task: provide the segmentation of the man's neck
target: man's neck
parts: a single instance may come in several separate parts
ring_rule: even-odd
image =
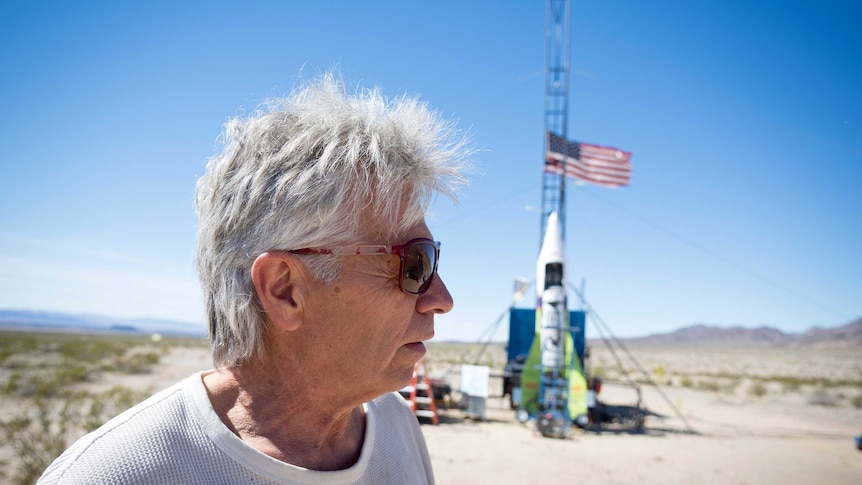
[[[365,414],[361,405],[340,403],[336,394],[329,396],[321,390],[329,387],[296,375],[288,382],[286,376],[273,374],[273,370],[259,364],[247,363],[240,369],[217,371],[204,375],[203,380],[214,409],[225,425],[235,434],[252,447],[276,459],[301,467],[317,470],[336,470],[348,468],[358,461],[365,435]]]

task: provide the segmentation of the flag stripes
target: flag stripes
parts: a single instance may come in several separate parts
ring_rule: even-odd
[[[566,176],[605,187],[620,187],[629,185],[631,172],[631,153],[622,151],[615,148],[576,142],[571,142],[555,134],[548,132],[545,171],[549,173],[565,174]]]

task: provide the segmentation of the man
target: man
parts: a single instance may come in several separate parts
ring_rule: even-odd
[[[423,218],[432,194],[440,192],[454,198],[470,150],[456,131],[419,101],[405,97],[389,101],[376,90],[350,95],[330,73],[249,117],[227,122],[222,152],[211,159],[195,190],[199,230],[197,262],[204,293],[215,369],[196,374],[123,413],[73,445],[46,470],[39,483],[262,483],[320,483],[401,484],[434,483],[431,463],[418,422],[397,391],[409,383],[415,363],[425,354],[424,342],[434,335],[434,316],[451,310],[453,299],[436,273],[439,249]]]

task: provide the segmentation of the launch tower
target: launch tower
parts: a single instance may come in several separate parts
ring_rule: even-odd
[[[566,139],[569,98],[570,0],[547,0],[546,13],[546,62],[545,95],[544,133],[552,132]],[[556,212],[562,225],[562,233],[565,241],[566,216],[565,207],[565,172],[560,174],[543,172],[542,209],[540,223],[539,246],[543,243],[549,215]],[[543,159],[548,149],[546,136],[542,154]]]

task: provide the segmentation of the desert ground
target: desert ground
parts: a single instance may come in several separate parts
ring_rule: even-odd
[[[463,419],[461,411],[445,412],[440,425],[423,425],[439,483],[567,483],[578,482],[634,484],[696,483],[701,484],[839,484],[862,483],[862,452],[855,448],[854,437],[862,433],[862,353],[859,349],[729,348],[627,348],[633,359],[621,359],[622,373],[608,348],[591,348],[591,366],[616,383],[604,385],[598,398],[607,404],[630,405],[637,403],[637,391],[626,383],[625,375],[639,382],[646,419],[642,431],[630,426],[610,426],[591,432],[575,429],[567,439],[542,438],[531,424],[518,424],[505,398],[489,398],[484,421]],[[431,346],[426,360],[432,362],[441,349]],[[498,355],[485,364],[503,359],[501,347]],[[491,390],[502,388],[492,381]]]
[[[432,377],[443,378],[453,386],[452,409],[439,409],[439,424],[421,420],[438,483],[573,483],[577,482],[638,484],[696,483],[701,484],[862,484],[862,451],[857,450],[853,439],[862,432],[862,352],[857,348],[629,348],[619,363],[607,348],[593,348],[589,359],[591,371],[607,377],[598,399],[610,405],[636,405],[639,387],[645,420],[643,429],[619,423],[584,431],[576,428],[565,438],[543,438],[532,423],[520,424],[501,391],[500,371],[506,362],[502,344],[484,347],[462,344],[430,343],[425,361]],[[164,346],[157,364],[143,372],[104,371],[80,384],[91,392],[103,392],[119,385],[145,395],[167,386],[196,371],[210,368],[208,352],[203,345]],[[477,363],[491,367],[490,394],[482,417],[457,408],[460,363]],[[4,395],[3,416],[5,421],[22,408],[22,396]],[[11,477],[16,458],[6,442],[0,449],[6,477]],[[10,371],[5,363],[3,377],[8,385]]]

